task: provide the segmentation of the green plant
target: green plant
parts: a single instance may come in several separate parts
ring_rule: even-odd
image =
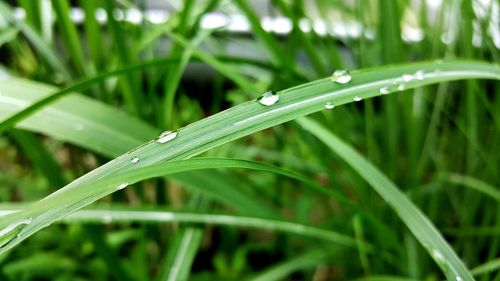
[[[285,45],[259,25],[259,18],[247,1],[228,3],[186,1],[183,8],[163,25],[135,25],[110,19],[106,26],[112,38],[113,53],[102,47],[110,44],[95,19],[87,16],[80,32],[70,20],[68,1],[53,2],[63,49],[68,51],[69,66],[64,65],[47,39],[47,23],[34,3],[18,1],[26,11],[26,21],[17,21],[8,5],[0,2],[0,13],[8,23],[5,33],[19,32],[25,36],[6,39],[5,52],[14,58],[6,62],[10,72],[0,85],[0,132],[5,132],[2,158],[19,164],[24,157],[37,172],[29,176],[22,186],[11,189],[22,194],[23,201],[38,201],[29,205],[3,204],[5,216],[0,219],[1,277],[7,280],[23,276],[29,280],[46,277],[133,280],[225,279],[280,280],[295,272],[301,278],[321,274],[321,265],[330,270],[319,280],[419,280],[438,277],[433,272],[439,267],[448,280],[496,280],[500,280],[496,258],[499,252],[498,179],[499,160],[494,145],[500,136],[499,92],[500,66],[480,60],[498,60],[493,38],[485,37],[482,47],[472,47],[472,21],[482,19],[474,17],[470,0],[458,6],[451,0],[442,4],[463,16],[456,43],[441,44],[441,29],[421,24],[427,37],[408,48],[400,36],[400,23],[411,4],[407,1],[357,1],[355,6],[339,5],[345,19],[356,18],[364,26],[378,28],[376,38],[370,41],[363,37],[345,40],[353,55],[350,67],[335,40],[299,30],[299,20],[309,12],[300,2],[275,1],[275,6],[293,21],[294,28]],[[238,8],[248,19],[257,40],[240,44],[253,44],[269,53],[269,62],[218,54],[220,32],[200,29],[201,16],[217,8]],[[190,84],[180,82],[189,61],[198,60],[214,69],[212,99],[207,103],[203,97],[188,98]],[[44,270],[43,259],[58,260],[71,252],[88,253],[61,263],[58,271]],[[174,42],[169,55],[160,58],[154,55],[161,44],[160,36],[167,36]],[[199,224],[220,224],[234,227],[219,229],[221,242],[202,242],[215,232]],[[274,253],[280,262],[264,259],[265,268],[256,264],[251,254],[261,252]],[[245,235],[245,227],[284,232],[259,241],[259,230]],[[23,165],[7,169],[2,183],[8,185],[18,169],[29,170]],[[311,70],[294,62],[302,50],[311,63]],[[90,13],[97,11],[98,1],[85,1],[81,8]],[[91,271],[79,272],[77,260],[91,260]],[[335,71],[330,77],[316,79],[337,68],[363,68],[352,72]],[[104,8],[111,19],[117,4],[106,1]],[[52,81],[57,76],[61,89],[30,80]],[[41,235],[55,232],[67,237],[67,242]],[[89,41],[89,54],[85,53],[78,31]],[[414,55],[428,62],[400,63]],[[332,8],[328,2],[317,1],[322,13]],[[50,243],[58,245],[48,256],[42,249]],[[163,224],[145,225],[151,223],[178,222],[177,227],[166,228]],[[61,219],[68,227],[54,226],[38,231]],[[444,24],[445,8],[438,15],[437,23]],[[81,209],[101,199],[98,208]],[[78,252],[78,240],[90,245]],[[223,100],[235,103],[223,111]],[[37,192],[29,192],[28,186],[39,185]],[[10,157],[8,151],[19,151],[20,156]],[[378,21],[369,12],[376,9]],[[447,188],[453,184],[466,189]],[[484,35],[489,25],[482,24]],[[161,134],[161,128],[173,131]],[[70,156],[57,157],[63,151]],[[25,131],[40,133],[44,138]]]

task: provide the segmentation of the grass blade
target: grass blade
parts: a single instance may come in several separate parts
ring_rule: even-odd
[[[500,269],[500,258],[495,258],[497,259],[491,260],[483,264],[472,269],[471,272],[474,275],[480,275],[493,272],[493,271],[498,270]]]
[[[379,88],[392,85],[393,81],[401,78],[402,74],[423,71],[423,80],[417,79],[406,85],[408,89],[451,80],[480,78],[500,79],[500,66],[485,63],[461,61],[445,63],[418,63],[359,71],[352,74],[352,81],[346,84],[334,83],[329,77],[278,92],[280,99],[276,104],[268,107],[257,102],[251,101],[229,109],[194,123],[181,129],[173,140],[162,144],[153,140],[121,156],[89,173],[42,200],[32,207],[4,218],[0,221],[0,225],[9,235],[14,231],[19,233],[0,249],[0,253],[3,253],[48,224],[91,203],[108,194],[114,192],[116,188],[127,182],[127,176],[131,174],[139,167],[149,166],[158,163],[189,158],[228,142],[250,134],[297,118],[324,109],[325,103],[330,102],[337,106],[343,104],[380,95]],[[461,267],[458,273],[465,280],[470,280],[466,270]],[[130,162],[130,157],[134,155],[139,156],[142,160],[136,165]],[[31,221],[19,229],[18,222]],[[455,257],[446,251],[445,258]],[[452,260],[454,267],[457,260]]]
[[[498,202],[500,202],[500,192],[499,188],[497,188],[487,183],[472,177],[467,176],[454,173],[447,175],[443,175],[444,179],[452,183],[462,185],[469,188],[477,191],[489,196]]]
[[[88,73],[83,52],[80,41],[75,24],[71,21],[70,16],[70,9],[69,4],[67,0],[57,0],[52,2],[55,11],[57,15],[57,23],[58,23],[63,36],[70,55],[71,60],[73,60],[73,64],[80,74],[82,76],[86,76]]]
[[[53,88],[49,91],[43,91],[43,97],[33,97],[29,106],[24,107],[19,110],[15,110],[10,114],[6,114],[2,112],[0,127],[0,134],[13,126],[22,120],[33,114],[47,105],[59,99],[76,91],[88,88],[90,86],[103,81],[107,78],[116,75],[125,74],[143,69],[149,67],[178,61],[178,59],[166,58],[162,58],[139,64],[100,74],[92,78],[83,80],[61,90],[57,90]],[[12,80],[17,81],[17,83],[22,84],[21,80],[17,80],[13,78]],[[34,83],[24,80],[26,84]],[[9,82],[3,81],[2,85]],[[19,88],[24,88],[21,84]],[[14,91],[16,89],[10,89],[10,91]]]
[[[89,209],[79,210],[56,222],[57,223],[107,223],[111,222],[116,223],[142,222],[147,223],[182,223],[205,224],[236,227],[246,227],[287,233],[326,241],[340,245],[353,248],[356,247],[356,240],[351,236],[334,231],[318,227],[290,221],[283,219],[279,219],[256,216],[245,216],[216,213],[209,213],[196,211],[182,210],[172,210],[144,208],[140,209],[128,207],[101,207],[97,206]],[[4,204],[0,206],[0,217],[5,216],[20,211],[19,204]],[[367,242],[363,246],[373,248]]]
[[[310,132],[324,142],[328,147],[345,161],[378,192],[381,197],[389,204],[419,241],[426,249],[441,269],[449,281],[474,280],[471,274],[429,219],[384,175],[374,166],[347,144],[317,123],[309,119],[304,118],[297,121],[302,125],[304,129]]]
[[[310,251],[291,259],[277,265],[252,278],[248,279],[250,281],[266,281],[281,280],[285,280],[287,276],[296,271],[310,268],[318,265],[319,263],[327,261],[328,254],[324,250],[313,250],[315,251]]]

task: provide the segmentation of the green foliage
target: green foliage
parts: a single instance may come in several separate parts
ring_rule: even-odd
[[[498,143],[500,139],[500,69],[497,43],[491,34],[490,18],[498,15],[499,6],[492,1],[480,8],[472,1],[445,1],[436,9],[406,1],[271,1],[275,13],[289,17],[291,30],[288,35],[276,35],[261,26],[262,12],[252,1],[185,0],[164,23],[122,21],[117,9],[140,12],[147,6],[141,1],[16,1],[26,12],[21,20],[10,5],[0,1],[0,201],[0,280],[284,280],[500,280],[500,208]],[[235,35],[223,28],[203,29],[203,17],[214,11],[242,14],[247,19],[252,36]],[[331,36],[343,22],[360,23],[361,36]],[[106,22],[86,16],[81,24],[71,21],[71,5],[80,5],[87,15],[106,15]],[[401,35],[418,26],[424,37],[414,42]],[[323,28],[316,23],[309,32],[303,24],[319,18],[334,25]],[[325,74],[341,69],[352,70],[340,79]],[[267,101],[257,97],[267,91],[272,91]],[[163,128],[173,132],[159,135]]]

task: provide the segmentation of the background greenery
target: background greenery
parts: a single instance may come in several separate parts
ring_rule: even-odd
[[[500,280],[500,190],[499,160],[500,122],[498,27],[499,4],[494,1],[445,1],[437,8],[414,1],[271,1],[268,14],[290,17],[293,29],[287,36],[266,32],[259,24],[260,13],[251,1],[188,0],[173,6],[173,15],[160,25],[145,21],[135,24],[111,16],[116,8],[144,10],[148,6],[143,1],[21,1],[0,3],[0,160],[1,235],[0,280],[231,280],[244,278],[251,280],[442,280]],[[251,34],[201,29],[202,16],[214,11],[243,14],[250,24]],[[338,27],[342,23],[357,23],[364,31],[361,36],[333,36],[318,25],[311,33],[298,28],[306,18],[313,24],[319,19]],[[271,116],[268,108],[253,100],[267,90],[280,91],[279,112]],[[352,73],[353,81],[341,86],[326,79],[336,69],[367,69]],[[70,7],[81,7],[86,14],[106,13],[108,20],[102,24],[94,17],[85,17],[80,25],[70,20]],[[178,137],[164,146],[151,141],[163,130],[179,130]],[[426,72],[423,82],[414,75],[401,92],[391,82],[419,71]],[[419,27],[423,35],[418,41],[400,35]],[[27,204],[43,198],[83,175],[60,192],[31,206]],[[25,20],[16,19],[13,6],[25,8]],[[394,94],[380,95],[379,88],[387,83]],[[326,101],[332,101],[335,108],[321,110]],[[308,119],[283,123],[314,112]],[[90,208],[67,215],[97,200]],[[42,227],[65,216],[63,220],[39,231]],[[345,88],[345,95],[328,96]],[[356,95],[364,101],[350,103]],[[203,158],[185,159],[202,153]],[[413,61],[430,61],[422,64],[409,64]],[[137,164],[130,160],[139,155]]]

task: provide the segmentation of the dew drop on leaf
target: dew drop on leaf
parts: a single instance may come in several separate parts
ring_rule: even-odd
[[[415,77],[416,79],[422,81],[420,80],[424,80],[424,73],[425,75],[424,71],[420,70],[415,73]]]
[[[414,76],[409,74],[403,74],[402,77],[403,81],[408,82],[414,79]]]
[[[331,102],[326,102],[324,106],[326,108],[324,109],[328,109],[329,110],[334,108],[334,104]]]
[[[363,99],[359,96],[356,96],[352,99],[355,101],[360,101]]]
[[[333,82],[341,84],[345,84],[351,81],[352,77],[349,72],[350,71],[344,70],[337,70],[335,71],[334,71],[330,78]]]
[[[128,185],[128,183],[122,183],[118,185],[117,185],[116,189],[119,190],[126,188]]]
[[[381,87],[379,90],[379,93],[382,94],[389,94],[391,91],[389,87],[387,86],[383,86],[385,87]]]
[[[112,223],[112,216],[110,215],[104,215],[102,218],[102,222],[106,224],[108,224]]]
[[[130,159],[131,163],[135,163],[134,164],[139,162],[140,160],[140,158],[138,156],[134,156]]]
[[[163,131],[156,140],[156,142],[161,143],[165,143],[170,141],[176,138],[178,133],[173,131]]]
[[[271,91],[266,91],[268,92],[263,93],[257,100],[261,105],[268,106],[275,104],[279,99],[279,95]]]
[[[74,125],[74,129],[77,131],[82,131],[84,128],[83,124],[78,123]]]

